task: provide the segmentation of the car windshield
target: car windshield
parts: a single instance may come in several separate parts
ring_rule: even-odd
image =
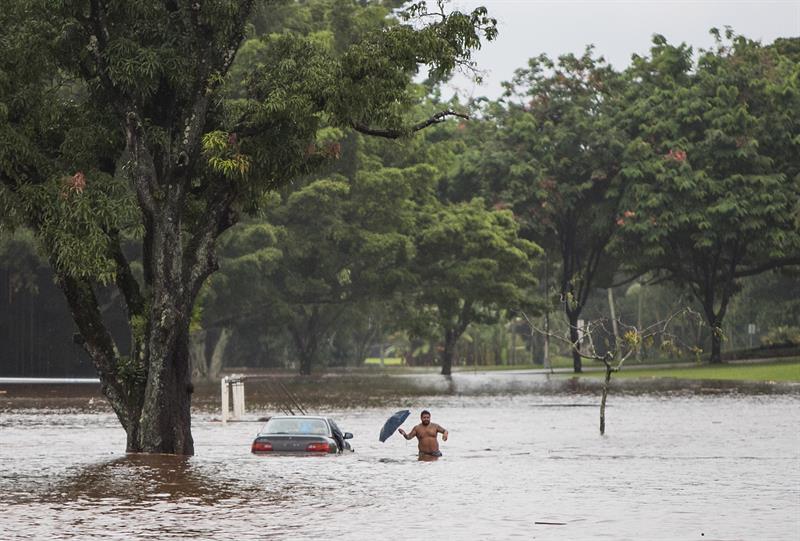
[[[263,433],[268,434],[299,434],[322,435],[328,435],[328,427],[324,420],[320,419],[288,418],[275,418],[268,421],[264,428]]]

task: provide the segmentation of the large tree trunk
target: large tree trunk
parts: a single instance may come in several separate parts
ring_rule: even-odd
[[[150,269],[153,279],[151,288],[152,298],[145,339],[145,356],[148,368],[143,408],[139,428],[141,451],[147,452],[192,455],[194,451],[191,430],[190,408],[192,388],[189,358],[189,325],[196,292],[187,289],[184,271],[183,244],[179,206],[179,195],[171,195],[156,214],[153,226],[153,248]]]
[[[296,350],[300,358],[300,375],[310,375],[313,367],[320,361],[321,353],[331,337],[330,329],[340,317],[344,310],[344,306],[332,307],[320,307],[320,305],[312,305],[311,309],[304,309],[303,314],[289,325],[289,330],[293,338]]]
[[[711,364],[717,364],[722,363],[721,354],[722,330],[722,323],[721,318],[717,319],[716,317],[710,321],[711,329],[711,352],[709,360]]]
[[[709,360],[710,364],[718,364],[722,362],[721,355],[721,345],[723,338],[722,324],[725,313],[726,313],[729,296],[723,294],[719,309],[714,311],[713,297],[710,297],[711,300],[704,303],[704,309],[707,321],[710,327],[711,333],[711,352]]]
[[[316,348],[308,348],[301,351],[300,354],[300,369],[299,371],[300,375],[307,376],[311,375],[312,368],[316,362]]]
[[[711,341],[711,347],[710,364],[718,364],[722,362],[721,355],[721,338],[719,332],[712,330]]]
[[[194,451],[191,433],[191,417],[190,413],[192,386],[190,375],[188,353],[188,321],[176,321],[170,338],[162,342],[159,338],[151,338],[151,346],[148,379],[139,430],[141,448],[135,450],[145,452],[191,455]],[[162,327],[156,332],[164,332]]]
[[[318,322],[319,314],[318,310],[315,306],[302,323],[302,327],[296,323],[290,324],[289,329],[294,341],[296,351],[299,357],[300,363],[299,371],[300,375],[306,376],[310,375],[317,359],[319,342],[317,334],[318,332]]]
[[[444,347],[441,354],[441,375],[451,375],[455,347],[458,337],[455,331],[448,329],[445,333]]]

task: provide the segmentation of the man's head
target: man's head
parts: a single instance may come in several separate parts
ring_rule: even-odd
[[[422,424],[426,426],[429,425],[431,416],[430,412],[426,410],[423,410],[420,416]]]

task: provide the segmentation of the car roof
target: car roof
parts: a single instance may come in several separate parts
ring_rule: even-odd
[[[270,417],[270,421],[274,419],[303,419],[316,420],[314,419],[323,420],[329,420],[325,417],[321,416],[299,415],[279,415]]]

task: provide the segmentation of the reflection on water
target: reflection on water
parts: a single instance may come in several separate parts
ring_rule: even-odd
[[[235,496],[238,490],[228,481],[208,475],[189,458],[166,455],[149,455],[132,454],[80,467],[77,472],[57,481],[45,494],[38,495],[42,501],[57,503],[81,500],[105,501],[113,499],[133,505],[155,501],[180,502],[188,500],[198,504],[211,505]]]
[[[193,417],[197,456],[186,458],[161,455],[124,455],[125,436],[110,413],[27,409],[4,412],[0,426],[0,539],[303,539],[344,536],[347,540],[432,536],[450,539],[797,539],[800,535],[800,399],[796,396],[614,396],[607,412],[608,432],[604,438],[597,433],[597,408],[573,406],[590,404],[587,395],[517,395],[408,398],[390,406],[329,411],[343,429],[355,433],[353,454],[342,456],[252,456],[248,449],[259,422],[218,424],[211,413]],[[413,410],[411,420],[422,408],[431,409],[434,419],[448,427],[451,437],[440,445],[445,456],[433,462],[419,460],[415,442],[393,437],[381,444],[377,435],[386,417],[402,406]],[[273,411],[249,411],[252,421]]]

